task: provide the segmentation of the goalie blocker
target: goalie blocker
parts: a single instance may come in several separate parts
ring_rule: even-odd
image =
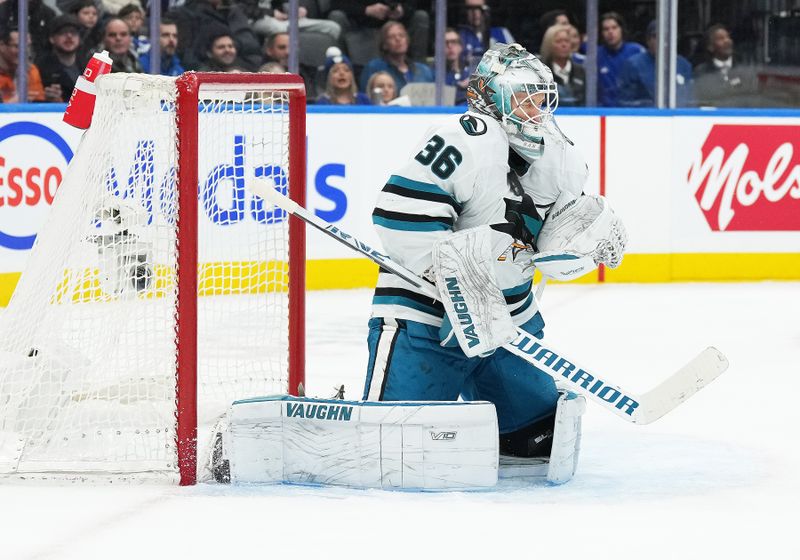
[[[576,467],[580,438],[580,417],[585,408],[585,399],[572,393],[562,393],[554,422],[552,454],[549,458],[507,460],[499,457],[498,425],[494,405],[487,402],[363,402],[281,396],[235,401],[215,431],[216,438],[205,478],[234,483],[284,483],[318,484],[365,488],[433,490],[484,488],[495,486],[499,477],[522,476],[543,478],[553,483],[563,483],[571,478]]]

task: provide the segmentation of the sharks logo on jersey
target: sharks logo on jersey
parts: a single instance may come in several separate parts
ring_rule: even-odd
[[[491,225],[493,229],[506,233],[524,245],[532,248],[536,248],[536,239],[543,225],[543,221],[531,197],[524,193],[519,201],[508,198],[504,199],[506,207],[505,217],[506,223]]]

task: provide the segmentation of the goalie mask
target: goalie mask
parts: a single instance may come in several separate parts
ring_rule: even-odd
[[[478,66],[470,78],[467,93],[468,104],[471,110],[491,117],[500,122],[508,135],[510,145],[523,157],[530,162],[540,157],[544,149],[544,125],[551,120],[558,103],[557,87],[553,79],[551,70],[536,57],[517,44],[499,44],[485,53]]]

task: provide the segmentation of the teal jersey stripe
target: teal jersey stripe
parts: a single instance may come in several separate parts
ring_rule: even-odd
[[[525,283],[515,287],[507,289],[502,290],[503,295],[507,297],[521,294],[530,291],[532,284],[532,280]]]
[[[434,184],[415,181],[402,176],[392,175],[387,182],[387,183],[396,185],[408,189],[437,194],[453,198],[453,195]]]
[[[537,261],[542,262],[558,261],[571,260],[575,260],[579,258],[579,257],[575,255],[563,254],[558,255],[553,255],[546,257],[536,259]]]
[[[522,305],[515,309],[511,312],[511,316],[516,316],[521,314],[525,312],[531,305],[533,301],[533,295],[531,292],[525,300]]]
[[[422,232],[445,231],[451,230],[450,224],[436,221],[426,222],[415,222],[395,220],[373,215],[372,220],[373,224],[384,227],[388,229],[397,230]]]

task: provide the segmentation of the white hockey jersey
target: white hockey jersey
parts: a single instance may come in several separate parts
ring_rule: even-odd
[[[497,121],[479,114],[469,112],[449,117],[441,124],[430,128],[407,163],[390,176],[379,196],[372,218],[385,252],[395,261],[421,276],[432,266],[432,246],[440,239],[454,232],[486,224],[495,226],[508,225],[514,237],[533,244],[541,226],[541,219],[564,187],[580,194],[586,175],[586,165],[575,154],[571,144],[555,131],[546,133],[544,156],[530,167],[519,156],[510,158],[507,136]],[[388,317],[411,320],[435,326],[441,325],[444,309],[440,303],[423,294],[397,276],[381,269],[373,300],[372,317]],[[521,326],[537,313],[531,278],[512,275],[498,278],[512,317]]]

